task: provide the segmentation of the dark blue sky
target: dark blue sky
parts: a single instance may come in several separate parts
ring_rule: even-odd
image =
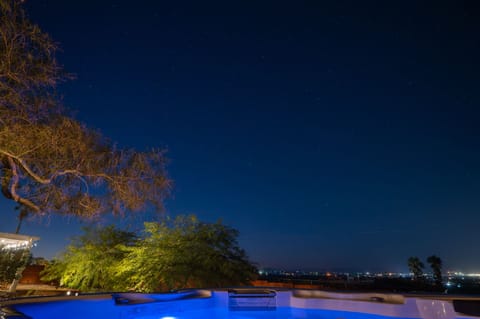
[[[206,221],[221,219],[241,232],[240,243],[260,266],[295,268],[370,270],[405,270],[408,256],[440,255],[448,268],[480,271],[480,257],[477,246],[480,241],[480,125],[480,7],[473,1],[360,1],[254,1],[183,1],[32,1],[25,3],[30,17],[62,45],[59,60],[78,77],[61,88],[67,106],[77,111],[77,118],[104,133],[120,145],[138,148],[167,147],[170,160],[169,173],[175,184],[172,198],[166,202],[168,214],[194,213]],[[23,231],[42,236],[36,254],[51,257],[68,242],[66,238],[79,232],[77,221],[52,217],[49,221],[31,222]],[[10,203],[0,202],[6,223],[0,224],[0,231],[14,231],[15,225]]]

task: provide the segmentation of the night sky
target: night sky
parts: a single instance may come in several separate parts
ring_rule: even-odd
[[[409,255],[424,259],[434,253],[442,258],[447,269],[480,271],[480,89],[480,5],[462,1],[221,1],[26,1],[28,16],[61,45],[60,62],[78,78],[60,87],[66,105],[75,111],[76,118],[99,130],[122,146],[144,150],[154,146],[168,148],[169,172],[175,187],[166,204],[167,214],[194,213],[207,222],[219,219],[240,231],[239,243],[259,266],[326,270],[405,271]],[[29,222],[22,232],[43,237],[34,251],[36,256],[54,257],[68,242],[67,238],[80,232],[77,220],[53,217]],[[0,231],[14,232],[16,223],[12,204],[2,198],[0,206],[3,215]]]

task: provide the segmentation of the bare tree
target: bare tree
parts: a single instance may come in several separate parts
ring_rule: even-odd
[[[94,217],[107,212],[120,214],[152,208],[161,209],[163,200],[170,188],[170,182],[166,175],[164,151],[157,149],[146,152],[138,152],[133,149],[119,149],[109,140],[96,131],[90,129],[67,114],[56,91],[58,84],[69,77],[54,57],[58,47],[49,37],[27,19],[19,0],[0,0],[0,177],[1,191],[5,198],[15,201],[20,209],[20,220],[29,214],[43,215],[53,213],[90,217]]]

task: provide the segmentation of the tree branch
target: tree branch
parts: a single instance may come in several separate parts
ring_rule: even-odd
[[[75,175],[81,179],[88,188],[86,181],[80,176],[84,175],[79,171],[75,169],[68,169],[54,173],[50,178],[44,178],[35,173],[25,162],[22,158],[4,150],[0,150],[0,154],[3,154],[9,158],[9,161],[14,159],[18,162],[28,175],[29,175],[36,181],[41,184],[50,184],[56,177],[70,174]],[[103,176],[106,178],[108,176]]]
[[[18,202],[18,203],[31,209],[38,213],[41,211],[40,208],[31,201],[18,195],[16,191],[19,183],[19,177],[16,164],[14,160],[10,157],[9,156],[8,160],[11,167],[12,175],[12,181],[10,188],[10,193],[14,201]]]
[[[14,159],[18,162],[27,173],[29,175],[36,181],[42,184],[49,184],[51,183],[51,179],[45,179],[38,175],[30,169],[30,168],[20,157],[16,156],[13,154],[4,150],[0,149],[0,154],[3,154],[9,158],[9,162],[15,164],[13,160]]]

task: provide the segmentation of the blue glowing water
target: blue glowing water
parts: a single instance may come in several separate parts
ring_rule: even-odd
[[[16,310],[34,319],[153,319],[257,319],[339,319],[393,319],[389,317],[353,312],[285,307],[278,307],[274,310],[260,311],[233,311],[226,307],[216,307],[210,304],[196,300],[189,300],[128,306],[115,306],[112,300],[76,300],[72,301],[59,301],[43,303],[33,303],[14,305]]]

